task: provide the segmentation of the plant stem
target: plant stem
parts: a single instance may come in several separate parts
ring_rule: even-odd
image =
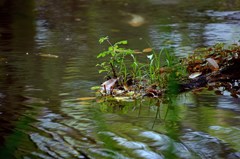
[[[112,69],[114,79],[115,78],[117,78],[116,72],[112,63],[111,61],[110,64],[110,65]]]

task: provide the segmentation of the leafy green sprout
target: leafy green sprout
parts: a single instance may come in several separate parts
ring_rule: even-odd
[[[120,41],[113,44],[110,42],[108,37],[102,37],[104,38],[100,38],[99,43],[101,44],[105,41],[106,41],[111,45],[107,48],[109,49],[106,51],[101,52],[97,57],[98,58],[102,58],[106,56],[110,56],[110,58],[109,63],[103,62],[96,65],[102,67],[102,69],[98,71],[100,72],[98,73],[107,72],[108,75],[111,71],[113,75],[115,77],[123,76],[124,80],[126,80],[128,74],[127,70],[127,66],[125,60],[127,55],[131,55],[135,52],[134,51],[130,49],[126,49],[122,47],[119,46],[122,45],[126,45],[128,44],[126,40]]]

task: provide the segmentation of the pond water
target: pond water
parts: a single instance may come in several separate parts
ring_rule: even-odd
[[[26,159],[35,158],[53,159],[72,158],[122,158],[165,159],[181,158],[185,159],[200,158],[208,159],[227,158],[231,159],[240,158],[240,100],[227,95],[219,96],[207,91],[195,94],[191,93],[181,95],[169,102],[160,105],[158,101],[148,100],[132,102],[121,102],[100,104],[94,100],[81,100],[85,97],[95,97],[94,92],[90,88],[103,82],[103,75],[98,74],[98,68],[94,66],[99,62],[96,55],[107,47],[98,45],[98,38],[108,35],[111,41],[128,40],[129,48],[141,50],[150,47],[159,50],[163,47],[172,47],[178,57],[185,57],[198,47],[209,46],[219,42],[229,44],[238,42],[240,38],[240,5],[239,0],[140,0],[80,0],[37,0],[16,1],[12,0],[0,0],[0,148],[0,158],[22,158]]]

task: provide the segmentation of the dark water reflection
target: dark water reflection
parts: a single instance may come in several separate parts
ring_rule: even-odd
[[[136,1],[117,0],[113,1],[107,0],[80,1],[72,0],[63,1],[57,0],[50,1],[42,0],[37,1],[29,0],[20,1],[8,0],[1,0],[0,5],[0,121],[0,158],[115,158],[230,158],[240,158],[240,150],[239,99],[234,99],[227,94],[223,96],[217,96],[210,92],[204,92],[197,94],[188,94],[180,96],[173,103],[156,106],[156,101],[119,102],[111,106],[97,103],[95,100],[89,101],[80,100],[81,97],[95,96],[89,87],[101,84],[102,78],[95,66],[97,62],[96,56],[103,48],[98,43],[99,37],[108,35],[113,42],[124,39],[129,40],[129,47],[135,49],[144,49],[150,45],[157,50],[164,46],[174,48],[176,55],[183,57],[199,46],[208,46],[218,42],[230,43],[237,42],[240,38],[240,4],[238,0],[227,1],[207,0],[209,1],[197,0],[193,1],[173,0],[168,1],[156,0]],[[47,57],[39,56],[39,53],[56,55]],[[136,26],[133,21],[140,18],[141,23]]]

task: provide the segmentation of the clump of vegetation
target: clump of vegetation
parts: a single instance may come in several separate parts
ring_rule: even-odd
[[[185,70],[182,65],[179,64],[176,57],[173,56],[171,50],[163,49],[158,53],[154,51],[150,48],[145,49],[144,52],[148,52],[145,58],[144,62],[140,62],[138,55],[134,50],[123,48],[127,45],[127,41],[122,41],[112,44],[108,37],[104,37],[99,40],[100,44],[106,41],[109,45],[108,50],[101,52],[96,58],[104,58],[108,60],[96,65],[100,67],[99,73],[105,73],[107,77],[107,81],[103,83],[100,91],[103,96],[108,94],[116,96],[121,95],[131,95],[131,97],[146,96],[158,97],[163,95],[163,94],[169,85],[169,80],[172,79],[177,80],[185,75]]]
[[[238,44],[234,44],[227,47],[223,43],[218,43],[212,47],[206,48],[196,49],[192,55],[182,61],[182,64],[186,65],[187,71],[190,75],[189,77],[193,77],[193,79],[188,82],[188,85],[183,85],[185,90],[189,88],[191,89],[196,88],[200,86],[206,86],[210,90],[214,90],[218,94],[224,94],[224,92],[229,92],[231,96],[237,98],[240,94],[240,47]],[[197,83],[195,82],[202,83],[199,85],[195,84],[195,85],[189,83]]]
[[[96,58],[105,58],[103,62],[96,65],[100,67],[99,73],[105,73],[107,78],[100,88],[100,92],[102,95],[106,95],[135,98],[147,96],[152,97],[160,97],[165,94],[169,95],[192,90],[197,90],[204,87],[214,91],[218,94],[222,94],[226,91],[230,92],[231,96],[238,98],[240,94],[240,46],[236,44],[226,47],[222,44],[217,44],[213,47],[207,48],[196,49],[192,55],[184,59],[180,59],[174,56],[171,50],[163,48],[160,52],[156,52],[149,48],[143,50],[146,54],[145,58],[144,62],[140,62],[139,52],[123,47],[129,44],[125,40],[112,44],[108,37],[104,37],[99,40],[100,44],[104,42],[108,42],[109,46],[107,50],[100,53]]]

